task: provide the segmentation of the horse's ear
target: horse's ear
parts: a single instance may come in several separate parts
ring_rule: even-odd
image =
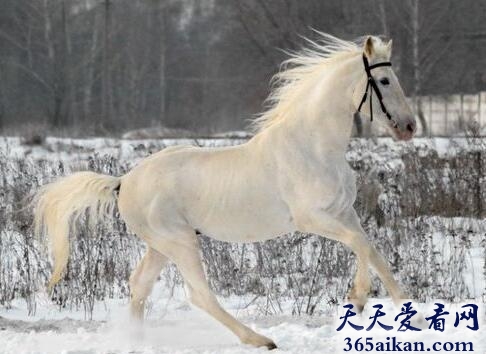
[[[368,36],[365,42],[364,47],[364,51],[365,55],[369,58],[373,57],[374,53],[375,53],[373,41],[371,36]]]
[[[386,43],[386,48],[388,56],[389,57],[391,57],[392,49],[392,44],[393,42],[391,38],[387,44]]]

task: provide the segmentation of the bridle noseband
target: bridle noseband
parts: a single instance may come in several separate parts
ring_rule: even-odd
[[[366,100],[367,99],[368,91],[370,91],[369,108],[370,106],[370,121],[374,120],[373,119],[373,115],[372,102],[373,90],[375,91],[380,104],[381,108],[383,112],[387,117],[387,118],[391,120],[391,115],[386,108],[383,101],[383,97],[375,80],[371,74],[371,70],[380,67],[385,67],[392,66],[392,62],[382,62],[371,65],[370,66],[367,58],[363,53],[363,60],[364,66],[367,76],[367,82],[366,89],[363,96],[359,106],[357,112],[360,112],[361,108]]]

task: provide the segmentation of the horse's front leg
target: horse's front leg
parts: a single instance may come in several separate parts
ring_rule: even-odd
[[[309,212],[304,216],[295,218],[299,231],[317,234],[344,243],[357,255],[358,265],[353,287],[348,296],[355,304],[360,311],[367,302],[367,298],[370,288],[370,280],[368,270],[369,264],[373,267],[384,284],[387,290],[395,303],[399,304],[404,297],[387,264],[366,238],[364,231],[361,226],[359,219],[354,209],[350,209],[337,218],[331,217],[323,212]]]
[[[357,255],[357,269],[353,284],[353,286],[349,292],[347,297],[356,307],[359,312],[363,312],[362,311],[367,301],[371,286],[371,282],[368,269],[368,260],[364,257],[360,256],[355,252]]]

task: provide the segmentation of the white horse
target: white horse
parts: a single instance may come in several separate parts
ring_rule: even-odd
[[[345,158],[353,123],[353,115],[364,103],[362,113],[376,116],[398,139],[409,140],[415,132],[415,119],[397,79],[388,62],[391,54],[391,41],[385,44],[377,37],[367,37],[362,46],[321,33],[322,38],[303,51],[292,56],[278,75],[270,99],[273,106],[255,121],[260,131],[246,143],[235,147],[209,148],[182,146],[165,149],[147,158],[122,178],[86,172],[75,173],[43,187],[37,194],[35,218],[38,232],[44,231],[49,235],[54,261],[54,267],[50,287],[60,280],[68,261],[70,231],[75,232],[75,219],[89,210],[93,221],[111,215],[116,203],[121,216],[131,230],[147,243],[147,252],[130,278],[131,312],[136,319],[143,319],[144,303],[164,265],[170,260],[176,264],[185,281],[191,301],[230,329],[243,343],[275,349],[274,342],[246,327],[222,308],[208,286],[202,266],[197,238],[197,231],[219,240],[235,242],[258,242],[296,231],[317,234],[345,243],[357,256],[358,266],[355,281],[349,297],[361,308],[365,305],[370,286],[368,267],[372,265],[395,302],[402,298],[402,294],[386,264],[367,240],[353,205],[356,195],[355,177]],[[362,97],[371,88],[377,94]]]

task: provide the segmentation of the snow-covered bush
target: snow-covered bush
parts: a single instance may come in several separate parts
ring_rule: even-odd
[[[475,289],[469,273],[477,260],[472,254],[480,239],[484,241],[486,227],[484,221],[486,214],[484,181],[486,158],[483,140],[418,140],[413,144],[394,143],[389,139],[369,140],[357,139],[352,141],[347,157],[357,174],[358,192],[356,207],[371,241],[387,259],[410,297],[423,301],[432,298],[455,300],[480,296],[485,289]],[[177,141],[74,141],[57,139],[54,143],[48,139],[44,147],[26,148],[11,141],[0,149],[0,304],[7,305],[15,298],[25,298],[31,312],[35,311],[37,293],[43,289],[50,273],[50,264],[43,243],[33,237],[31,212],[25,199],[41,185],[60,175],[83,169],[114,175],[123,175],[139,158]],[[297,233],[259,244],[230,244],[201,237],[202,251],[210,284],[220,296],[236,295],[248,297],[265,312],[285,312],[282,302],[291,298],[293,314],[314,314],[343,300],[350,287],[355,270],[355,257],[342,245],[321,237]],[[116,217],[98,226],[95,236],[80,224],[80,234],[73,236],[71,256],[66,275],[50,296],[60,307],[83,308],[90,314],[95,301],[108,298],[129,296],[128,277],[143,253],[144,245],[126,230],[124,223]],[[161,276],[168,286],[180,286],[181,280],[171,265]],[[380,281],[373,281],[373,294],[386,295]],[[218,141],[197,141],[201,145],[222,144]],[[229,140],[223,144],[237,143]]]

